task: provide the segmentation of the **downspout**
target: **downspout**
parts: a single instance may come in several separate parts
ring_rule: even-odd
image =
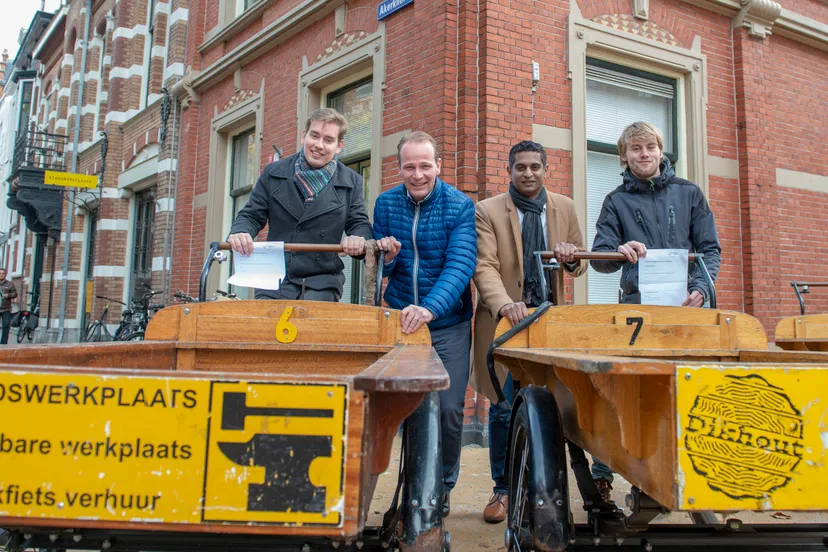
[[[73,141],[71,173],[77,172],[79,142],[86,69],[86,61],[88,48],[91,14],[93,0],[87,0],[84,33],[80,71],[80,76],[77,101],[77,107]],[[65,320],[67,297],[70,252],[72,228],[74,215],[74,210],[75,190],[71,187],[69,194],[64,245],[64,256],[62,269],[63,277],[59,314],[58,333],[57,343],[63,343],[65,328]]]
[[[163,297],[165,301],[170,301],[171,267],[171,261],[169,249],[174,229],[171,225],[170,221],[171,217],[171,201],[177,200],[177,193],[178,171],[177,162],[180,151],[180,147],[176,143],[176,133],[178,122],[178,98],[173,96],[172,100],[173,104],[173,124],[170,148],[170,171],[168,174],[167,206],[166,219],[165,234],[164,234],[162,283]],[[175,175],[175,182],[173,185],[173,160],[176,160]]]

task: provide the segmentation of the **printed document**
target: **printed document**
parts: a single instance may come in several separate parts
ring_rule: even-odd
[[[254,242],[252,255],[246,256],[233,252],[233,262],[234,274],[228,279],[228,283],[235,286],[247,287],[271,290],[278,290],[281,281],[285,276],[285,265],[284,242]]]
[[[639,290],[641,294],[641,304],[672,306],[681,306],[687,298],[688,251],[675,249],[648,249],[646,256],[638,261],[639,281]]]

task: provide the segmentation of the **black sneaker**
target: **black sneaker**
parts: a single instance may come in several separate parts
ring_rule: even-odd
[[[451,509],[450,504],[450,493],[445,493],[443,497],[442,508],[441,506],[442,514],[442,518],[447,518],[450,514]]]

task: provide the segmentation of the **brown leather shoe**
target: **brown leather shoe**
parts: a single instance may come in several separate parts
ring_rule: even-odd
[[[504,493],[494,492],[483,512],[484,520],[489,523],[499,523],[504,521],[506,517],[508,509],[508,495]]]
[[[611,496],[612,487],[611,483],[607,480],[602,478],[595,478],[594,482],[603,501],[607,503],[612,503]]]

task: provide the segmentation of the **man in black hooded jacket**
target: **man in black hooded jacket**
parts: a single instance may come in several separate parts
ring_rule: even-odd
[[[646,249],[682,249],[701,254],[714,282],[718,273],[721,261],[721,250],[713,214],[703,193],[696,184],[676,176],[669,160],[663,156],[663,142],[660,130],[648,123],[638,122],[627,126],[618,142],[618,149],[622,164],[626,169],[623,174],[623,183],[606,197],[597,224],[592,251],[617,251],[624,254],[627,262],[605,261],[591,261],[591,265],[597,272],[612,273],[622,268],[621,287],[621,303],[640,303],[637,259],[646,256]],[[688,293],[684,306],[701,307],[711,296],[701,268],[693,263],[688,274]]]
[[[663,156],[663,140],[660,131],[651,123],[637,122],[625,128],[618,142],[618,151],[623,168],[623,183],[605,198],[596,226],[596,234],[592,247],[593,251],[621,252],[626,257],[626,262],[610,261],[591,261],[591,266],[600,273],[612,273],[622,268],[621,286],[621,302],[637,304],[641,301],[638,283],[638,259],[646,256],[647,248],[660,249],[682,249],[701,254],[714,283],[720,267],[721,251],[713,214],[701,189],[694,183],[676,176],[669,160]],[[700,307],[710,298],[711,293],[700,266],[692,263],[689,270],[687,295],[683,306]],[[609,501],[613,474],[609,467],[594,458],[592,473],[604,501]]]

